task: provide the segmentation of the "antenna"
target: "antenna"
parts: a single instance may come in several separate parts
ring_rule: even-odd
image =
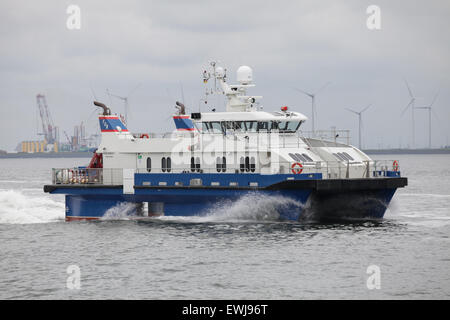
[[[313,137],[315,134],[315,112],[316,114],[315,105],[315,99],[316,95],[331,83],[332,82],[327,82],[319,89],[314,93],[312,93],[298,89],[299,88],[292,88],[310,97],[311,98],[312,106],[311,104],[312,110],[312,131]]]
[[[359,149],[362,149],[362,141],[361,137],[362,123],[362,113],[366,111],[368,108],[372,106],[372,104],[370,104],[364,108],[360,111],[359,112],[348,108],[345,109],[353,113],[358,115],[359,125]]]

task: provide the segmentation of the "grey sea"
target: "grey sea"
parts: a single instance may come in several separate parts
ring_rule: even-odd
[[[86,165],[87,159],[0,159],[0,299],[450,299],[450,155],[377,155],[374,159],[399,159],[402,175],[409,177],[409,184],[406,188],[398,190],[383,220],[364,222],[346,222],[329,224],[280,222],[271,215],[282,204],[278,198],[246,199],[222,207],[201,217],[154,218],[143,222],[121,217],[120,212],[112,218],[93,222],[64,222],[64,196],[43,193],[43,185],[49,183],[51,168]]]

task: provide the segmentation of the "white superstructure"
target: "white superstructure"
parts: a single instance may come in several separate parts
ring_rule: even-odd
[[[219,173],[249,173],[272,174],[303,173],[321,173],[323,179],[342,178],[365,178],[374,170],[387,170],[387,166],[373,161],[365,154],[353,146],[332,140],[305,138],[302,134],[303,125],[307,117],[301,113],[292,111],[284,106],[273,112],[262,111],[259,107],[258,101],[263,97],[247,95],[247,89],[254,86],[252,69],[246,66],[240,67],[237,73],[238,84],[227,84],[225,69],[212,63],[212,72],[203,72],[203,80],[206,85],[209,80],[214,80],[214,89],[209,92],[223,94],[227,99],[226,112],[202,112],[185,115],[184,105],[174,117],[177,130],[164,135],[157,135],[149,133],[139,134],[131,134],[122,124],[109,130],[104,128],[115,126],[105,122],[106,127],[102,127],[102,141],[97,151],[103,155],[103,168],[130,168],[140,172],[177,173],[184,172]],[[110,116],[115,121],[119,120],[117,116]],[[104,115],[104,121],[108,121],[108,115]]]

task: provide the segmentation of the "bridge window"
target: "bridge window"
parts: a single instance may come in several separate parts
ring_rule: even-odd
[[[258,122],[258,131],[269,131],[269,122]]]
[[[279,122],[277,121],[271,121],[271,130],[279,130]]]
[[[162,172],[166,172],[167,164],[166,159],[164,156],[161,160],[161,168]]]
[[[257,128],[257,122],[255,121],[245,121],[246,129],[249,132],[256,132]]]
[[[191,172],[195,172],[195,158],[193,157],[191,157]]]
[[[234,123],[231,121],[225,121],[227,122],[222,122],[222,128],[225,133],[228,130],[234,130]]]
[[[147,172],[151,172],[151,158],[149,157],[148,156],[146,162],[147,168]]]
[[[234,127],[236,131],[240,132],[241,131],[246,131],[245,125],[244,121],[235,121],[234,123]]]
[[[300,125],[300,122],[298,121],[280,121],[279,124],[279,131],[282,132],[296,132],[298,129]]]
[[[210,132],[215,133],[223,133],[222,128],[222,126],[220,122],[210,122],[209,124],[209,128]]]
[[[171,158],[169,157],[167,157],[166,162],[166,168],[167,172],[171,172]]]

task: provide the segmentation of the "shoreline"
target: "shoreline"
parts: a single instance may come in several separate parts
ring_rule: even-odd
[[[23,158],[91,158],[92,156],[92,152],[62,152],[54,153],[56,152],[42,153],[25,153],[21,152],[19,153],[12,153],[0,154],[0,159]]]
[[[369,155],[386,154],[450,154],[450,148],[445,148],[431,149],[425,148],[427,149],[421,148],[423,149],[373,149],[361,150],[365,153]]]

